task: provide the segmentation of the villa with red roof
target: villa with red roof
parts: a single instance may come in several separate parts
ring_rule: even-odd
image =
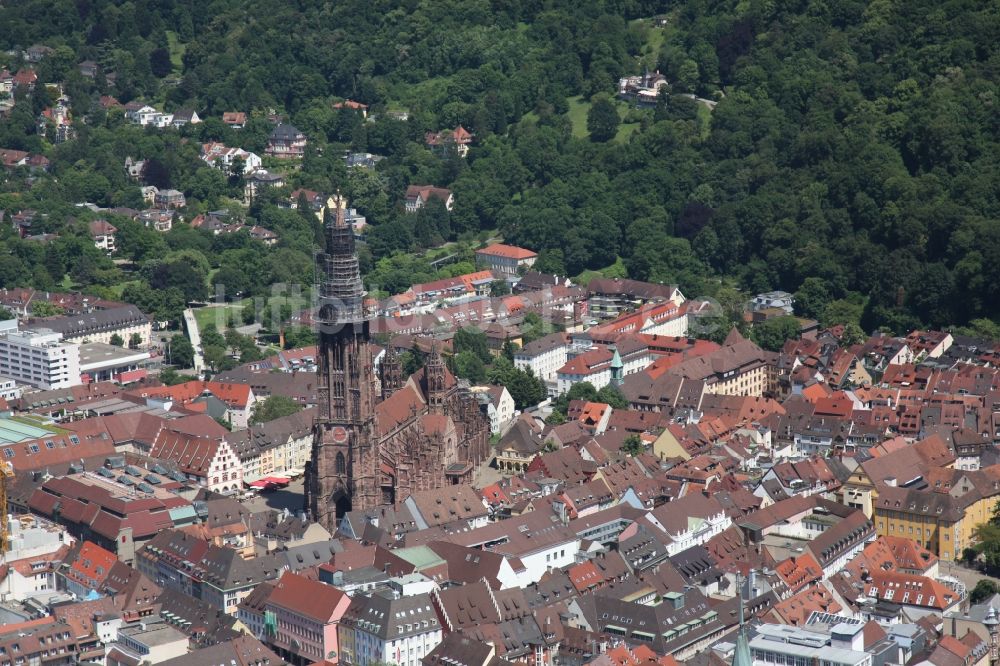
[[[368,105],[353,100],[347,99],[342,102],[333,103],[332,108],[335,110],[347,109],[352,111],[361,112],[363,117],[367,118]]]
[[[477,267],[491,270],[509,277],[516,277],[521,269],[528,269],[534,264],[538,256],[536,252],[523,248],[500,243],[496,243],[476,251],[476,261]]]
[[[472,143],[473,135],[460,125],[452,130],[448,129],[437,132],[426,133],[425,142],[432,152],[441,155],[447,155],[453,151],[458,157],[465,157],[468,153],[470,144]]]
[[[437,187],[430,185],[410,185],[407,189],[405,195],[405,211],[408,213],[414,213],[423,208],[433,197],[443,202],[446,209],[450,211],[454,206],[454,196],[450,189]]]

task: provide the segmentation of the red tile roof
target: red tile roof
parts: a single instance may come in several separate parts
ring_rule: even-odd
[[[347,598],[344,592],[334,587],[291,572],[287,572],[278,580],[267,604],[281,607],[305,616],[322,624],[334,623],[339,619],[338,612],[342,614],[348,604],[342,602]]]
[[[944,611],[960,600],[958,593],[932,578],[895,571],[877,570],[870,572],[870,580],[864,583],[865,591],[868,596],[898,604],[918,606]]]
[[[207,393],[211,394],[231,407],[242,409],[246,408],[252,393],[250,386],[246,384],[230,383],[195,380],[172,386],[136,389],[127,393],[143,398],[150,397],[170,399],[185,404]]]
[[[101,419],[86,419],[69,424],[64,424],[60,430],[39,438],[9,444],[0,448],[3,453],[2,460],[11,464],[16,472],[21,472],[46,468],[85,458],[91,458],[115,454],[114,441]]]
[[[332,108],[337,109],[346,108],[354,110],[364,110],[368,108],[368,106],[362,103],[353,100],[347,99],[342,102],[334,103]]]
[[[580,564],[570,567],[567,572],[571,582],[578,592],[582,593],[599,586],[603,581],[603,577],[593,562],[589,560]]]
[[[117,559],[115,554],[87,540],[82,545],[75,559],[63,573],[66,578],[92,589],[97,589],[103,584]]]
[[[89,232],[92,237],[106,235],[110,235],[115,233],[119,230],[106,220],[100,219],[89,222]]]
[[[812,612],[822,612],[836,614],[842,610],[841,606],[827,589],[821,586],[817,586],[805,589],[773,606],[772,612],[780,618],[781,623],[796,626],[803,626]]]
[[[793,593],[822,578],[824,570],[810,553],[805,553],[796,557],[791,557],[781,562],[776,566],[775,571]]]
[[[523,260],[538,257],[537,253],[524,248],[499,243],[495,243],[484,248],[476,251],[476,255],[494,256],[518,260]]]
[[[200,476],[205,476],[208,472],[212,463],[219,454],[220,449],[223,445],[222,439],[195,436],[168,430],[162,430],[151,448],[150,455],[154,458],[175,462],[183,472]]]

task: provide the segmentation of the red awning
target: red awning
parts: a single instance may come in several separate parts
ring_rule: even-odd
[[[290,481],[288,478],[284,477],[268,476],[261,480],[270,484],[279,486],[283,487],[289,485]]]

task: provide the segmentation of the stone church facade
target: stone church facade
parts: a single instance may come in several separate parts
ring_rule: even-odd
[[[404,380],[399,356],[390,348],[381,362],[381,382],[375,376],[368,314],[352,232],[345,219],[346,201],[338,198],[335,212],[327,210],[324,218],[327,252],[318,256],[319,304],[316,316],[318,331],[319,412],[313,434],[312,458],[306,469],[306,507],[312,518],[334,533],[340,516],[350,510],[364,510],[401,501],[411,493],[471,481],[472,470],[489,456],[489,425],[474,396],[460,388],[436,349],[430,354],[424,368]],[[381,395],[376,393],[376,383],[381,383]]]

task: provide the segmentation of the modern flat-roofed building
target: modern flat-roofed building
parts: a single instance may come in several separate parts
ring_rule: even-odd
[[[147,374],[146,365],[150,358],[150,353],[96,342],[79,344],[79,363],[82,381],[86,383],[102,381],[113,381],[123,384],[128,384],[145,378]]]
[[[80,384],[80,363],[78,346],[64,342],[61,334],[52,330],[40,328],[35,330],[12,332],[0,338],[0,375],[43,389],[55,389],[72,387]]]
[[[123,626],[119,629],[117,640],[111,644],[106,663],[110,666],[132,666],[137,663],[155,664],[188,654],[189,637],[177,629],[163,622],[141,622],[134,625]]]
[[[832,626],[829,634],[786,625],[763,624],[756,628],[757,635],[748,641],[754,666],[766,666],[772,664],[800,663],[811,664],[834,664],[838,666],[872,666],[874,657],[864,649],[863,625],[846,621]]]
[[[14,379],[0,375],[0,399],[8,400],[9,401],[18,400],[21,396],[21,388],[19,387]]]

